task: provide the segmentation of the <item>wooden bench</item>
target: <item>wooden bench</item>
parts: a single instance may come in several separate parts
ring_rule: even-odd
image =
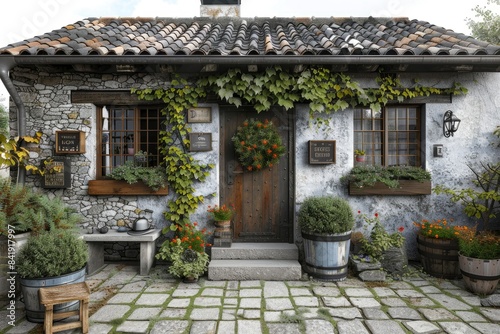
[[[118,232],[115,230],[111,230],[104,234],[99,233],[99,232],[91,234],[83,234],[82,236],[89,246],[89,260],[87,264],[87,273],[91,275],[101,268],[104,264],[104,242],[140,242],[140,275],[148,275],[154,261],[155,251],[156,251],[155,242],[161,234],[161,229],[155,229],[145,234],[137,235],[131,235],[126,232]]]
[[[86,282],[81,282],[79,283],[75,283],[51,287],[41,288],[39,290],[39,295],[40,303],[45,306],[44,327],[45,334],[51,334],[55,332],[77,328],[82,328],[82,333],[88,333],[89,329],[88,318],[88,307],[90,295],[90,290]],[[54,313],[54,305],[66,303],[72,301],[79,301],[80,306],[78,310],[64,312]],[[70,322],[54,325],[53,321],[62,319],[79,314],[79,321]]]

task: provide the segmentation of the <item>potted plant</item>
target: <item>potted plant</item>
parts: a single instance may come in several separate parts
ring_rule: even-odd
[[[326,196],[313,196],[305,199],[300,208],[298,214],[298,222],[304,243],[305,261],[305,268],[308,273],[319,279],[338,281],[343,280],[347,277],[347,270],[349,255],[351,231],[354,224],[354,216],[351,208],[348,202],[344,199],[338,197]]]
[[[473,174],[472,187],[460,189],[455,189],[439,185],[434,188],[436,193],[450,196],[451,201],[462,203],[465,215],[479,219],[479,225],[471,229],[466,227],[459,231],[459,264],[465,284],[469,290],[479,294],[490,294],[495,290],[500,278],[500,237],[498,227],[493,225],[498,221],[498,215],[500,211],[500,160],[490,162],[479,162],[479,168],[469,167]],[[500,138],[500,126],[493,133]]]
[[[357,162],[364,162],[366,157],[365,154],[365,150],[355,149],[354,153]]]
[[[84,281],[86,265],[88,258],[88,250],[85,242],[75,230],[68,230],[54,229],[54,230],[43,232],[37,235],[33,235],[29,237],[26,245],[21,248],[16,260],[16,269],[20,279],[21,289],[25,306],[27,319],[32,322],[44,322],[44,307],[40,304],[38,296],[38,291],[40,287],[47,287]],[[76,301],[59,305],[54,308],[56,313],[69,311],[78,309],[78,304]]]
[[[368,165],[362,164],[352,168],[349,173],[341,177],[341,181],[348,186],[349,191],[349,195],[419,195],[431,193],[431,176],[429,172],[422,168],[414,166],[391,166],[387,167],[376,165]]]
[[[169,273],[174,276],[182,279],[188,283],[196,282],[207,270],[209,262],[209,257],[205,250],[210,244],[206,242],[207,233],[206,229],[198,230],[196,222],[182,225],[171,224],[170,229],[175,232],[175,236],[170,240],[166,240],[161,246],[155,258],[169,261],[170,265],[168,269]]]
[[[390,273],[393,277],[400,278],[405,272],[408,262],[406,254],[405,239],[402,233],[404,231],[404,227],[400,226],[395,232],[389,233],[381,222],[377,211],[372,218],[358,211],[359,218],[364,221],[364,226],[366,230],[371,229],[368,237],[364,236],[361,240],[363,255],[371,261],[380,261],[383,269]]]
[[[487,295],[494,293],[500,280],[500,235],[496,234],[491,231],[487,231],[477,232],[477,226],[471,229],[467,228],[462,229],[459,233],[459,265],[463,275],[464,282],[467,288],[476,294]]]
[[[207,211],[213,220],[216,227],[215,233],[219,236],[221,236],[226,233],[232,233],[230,228],[231,224],[231,220],[234,215],[234,207],[223,204],[223,205],[219,206],[217,205],[213,206],[209,206]]]
[[[440,219],[429,221],[424,219],[419,222],[413,222],[414,226],[418,228],[417,235],[417,243],[418,251],[423,268],[425,272],[435,277],[447,279],[456,279],[462,277],[459,266],[458,257],[459,250],[458,237],[459,231],[465,227],[452,225],[452,220]]]

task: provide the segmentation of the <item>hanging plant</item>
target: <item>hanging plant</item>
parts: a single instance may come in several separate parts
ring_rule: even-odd
[[[242,125],[238,127],[237,131],[232,139],[238,159],[241,164],[246,170],[251,171],[260,170],[267,167],[271,167],[276,164],[285,152],[285,148],[282,143],[281,138],[276,128],[271,121],[266,119],[264,122],[252,119],[245,121]]]

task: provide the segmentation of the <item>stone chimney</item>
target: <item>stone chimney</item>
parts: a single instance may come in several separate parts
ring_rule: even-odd
[[[214,17],[212,18],[221,17],[240,17],[240,10],[241,0],[201,0],[200,13],[200,17]]]

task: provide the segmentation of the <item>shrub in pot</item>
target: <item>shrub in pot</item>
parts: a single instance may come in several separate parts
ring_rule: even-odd
[[[304,242],[305,264],[305,270],[314,277],[323,280],[339,281],[347,278],[347,269],[349,254],[351,232],[354,225],[354,216],[352,208],[346,200],[338,197],[328,196],[313,196],[305,199],[298,212],[298,222]]]
[[[44,316],[44,307],[39,303],[38,294],[39,288],[85,281],[85,271],[88,258],[88,250],[85,242],[75,230],[53,230],[30,236],[25,246],[22,247],[16,259],[17,265],[17,272],[20,277],[21,291],[22,291],[26,310],[27,320],[34,322],[43,322]],[[72,302],[55,306],[55,312],[63,312],[78,309],[78,302]]]

